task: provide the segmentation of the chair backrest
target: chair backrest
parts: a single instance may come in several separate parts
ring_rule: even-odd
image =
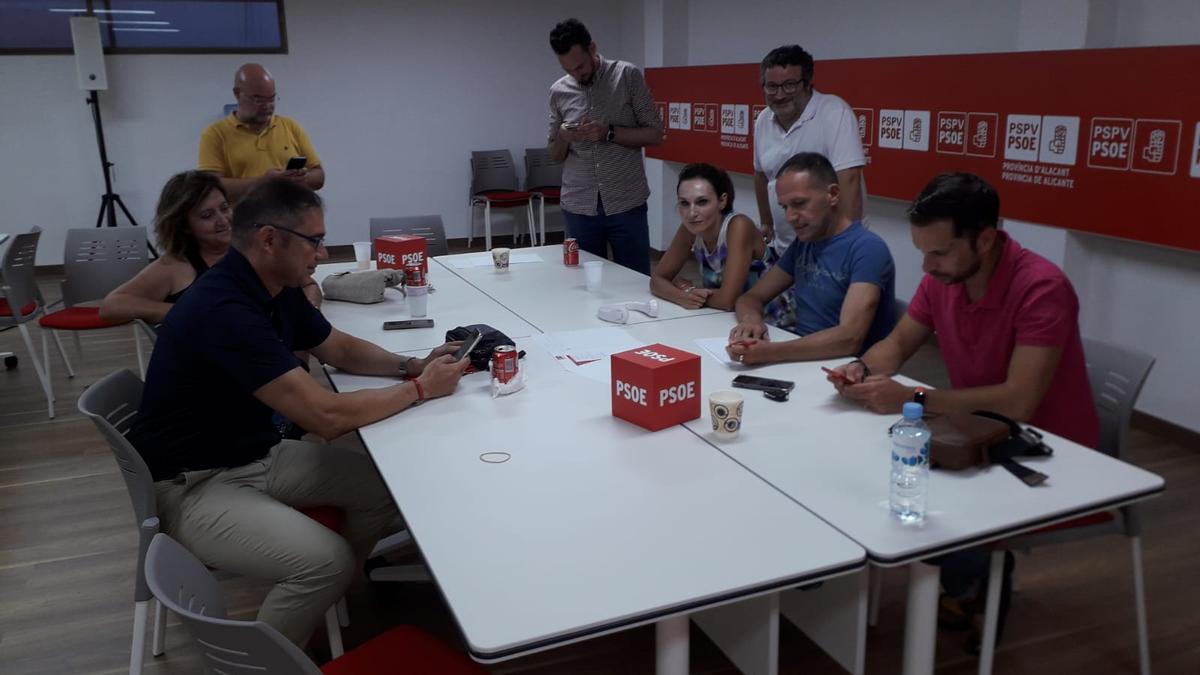
[[[105,227],[101,228],[81,228],[68,230],[64,252],[64,280],[62,288],[64,306],[70,307],[83,302],[101,299],[111,291],[140,272],[149,262],[145,229],[140,227]]]
[[[563,166],[561,162],[554,161],[548,149],[544,147],[537,148],[526,148],[525,156],[526,179],[525,183],[527,191],[535,191],[542,188],[561,187]]]
[[[143,383],[137,375],[125,368],[111,373],[87,388],[79,398],[78,409],[93,422],[110,446],[127,487],[138,526],[147,520],[157,516],[155,496],[151,474],[142,457],[130,443],[125,435],[129,430],[139,409],[143,390]]]
[[[506,191],[515,191],[519,189],[519,184],[512,155],[508,149],[471,152],[472,183],[471,188],[471,195],[476,195],[484,192],[501,190]]]
[[[427,240],[428,252],[430,256],[447,255],[449,252],[442,217],[436,214],[428,215],[402,217],[370,218],[369,224],[372,243],[376,237],[388,234],[407,234],[421,236]]]
[[[1120,457],[1133,409],[1142,388],[1155,362],[1155,358],[1144,352],[1099,340],[1084,338],[1083,342],[1087,371],[1100,425],[1100,451],[1115,457]]]
[[[145,574],[151,593],[167,608],[180,617],[202,654],[205,673],[254,673],[258,675],[287,674],[320,675],[321,671],[301,650],[268,625],[260,621],[240,621],[227,619],[220,586],[201,562],[181,545],[165,534],[159,533],[152,540],[146,557]]]
[[[35,275],[36,252],[41,232],[36,230],[13,236],[0,266],[3,276],[0,282],[3,294],[11,309],[14,319],[18,317],[20,309],[30,304],[40,301]]]

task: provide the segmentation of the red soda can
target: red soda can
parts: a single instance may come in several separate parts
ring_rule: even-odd
[[[424,273],[420,264],[405,265],[404,269],[405,281],[406,285],[413,286],[420,286],[425,285]]]
[[[563,242],[563,257],[564,265],[569,266],[579,266],[579,247],[577,239],[573,238],[566,238]]]
[[[502,383],[507,383],[513,379],[516,375],[518,370],[518,354],[515,346],[503,345],[494,347],[491,366],[492,377]]]

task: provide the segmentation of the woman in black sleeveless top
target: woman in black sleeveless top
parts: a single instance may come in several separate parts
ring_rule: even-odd
[[[167,181],[160,196],[154,221],[154,226],[161,255],[133,278],[110,293],[100,307],[100,315],[107,320],[118,321],[141,319],[153,325],[161,322],[170,308],[187,290],[194,281],[225,255],[231,243],[231,209],[218,178],[211,174],[198,171],[188,171],[176,175]]]

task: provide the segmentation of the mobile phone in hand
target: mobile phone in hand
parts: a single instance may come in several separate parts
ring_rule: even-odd
[[[285,168],[288,171],[298,171],[305,168],[307,161],[307,156],[295,156],[290,158]]]
[[[431,319],[411,319],[409,320],[403,320],[385,321],[383,324],[383,330],[397,330],[421,328],[430,328],[434,326],[434,321]]]
[[[831,369],[827,367],[822,367],[822,370],[832,379],[844,385],[854,384],[845,374]]]
[[[481,340],[482,334],[478,331],[472,331],[462,342],[459,348],[453,356],[455,363],[468,356]]]

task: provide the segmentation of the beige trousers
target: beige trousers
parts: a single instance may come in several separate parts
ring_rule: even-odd
[[[155,483],[161,529],[179,541],[209,567],[274,582],[256,618],[272,626],[294,643],[303,647],[327,609],[342,596],[374,544],[397,516],[396,508],[369,458],[360,452],[305,441],[283,440],[261,460],[234,468],[187,472],[170,481]],[[295,509],[331,505],[344,511],[345,523],[340,536]]]

